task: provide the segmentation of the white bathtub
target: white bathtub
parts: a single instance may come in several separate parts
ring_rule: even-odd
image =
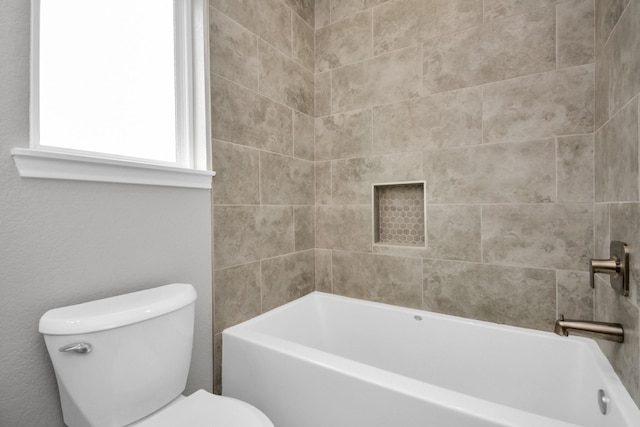
[[[640,412],[593,340],[575,337],[561,337],[548,333],[373,303],[317,292],[223,331],[222,393],[249,402],[265,412],[277,427],[551,427],[640,427]],[[598,390],[604,390],[609,400],[606,416],[601,413],[598,402]]]

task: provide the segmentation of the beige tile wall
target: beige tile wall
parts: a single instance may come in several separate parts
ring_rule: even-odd
[[[210,0],[213,158],[218,175],[214,183],[215,344],[218,375],[221,330],[314,289],[373,300],[550,331],[557,315],[622,322],[628,332],[625,345],[603,347],[636,400],[640,404],[639,268],[634,269],[632,298],[618,298],[600,281],[595,292],[588,286],[588,258],[608,256],[609,238],[621,239],[640,249],[640,228],[635,224],[640,213],[638,129],[640,77],[640,0]],[[427,192],[427,240],[425,249],[373,245],[371,184],[425,179]]]
[[[621,322],[625,328],[625,342],[622,346],[600,343],[637,403],[640,403],[640,259],[640,196],[638,158],[639,133],[640,53],[640,0],[596,0],[596,59],[594,165],[595,179],[595,256],[602,258],[609,257],[608,241],[621,240],[629,244],[631,252],[631,297],[625,298],[615,294],[604,279],[596,281],[595,306],[595,315],[598,320]]]
[[[551,330],[560,306],[566,315],[593,318],[593,308],[578,304],[593,294],[584,275],[594,251],[593,157],[595,50],[593,41],[595,12],[592,0],[554,1],[443,0],[343,1],[316,1],[315,102],[316,248],[332,251],[333,255],[316,257],[317,286],[347,295],[540,329]],[[426,180],[427,241],[424,249],[383,246],[372,244],[371,184],[412,180]],[[412,260],[423,264],[422,274],[407,275],[413,287],[388,279],[370,280],[367,286],[355,280],[369,260],[383,277],[392,278]],[[357,261],[343,262],[349,252]]]
[[[218,174],[213,186],[214,264],[214,389],[220,393],[221,333],[224,329],[305,294],[315,289],[314,236],[315,195],[314,178],[314,6],[312,0],[210,0],[211,107],[212,113],[213,167]]]
[[[619,0],[423,0],[361,1],[316,0],[315,98],[316,288],[340,294],[549,331],[558,315],[622,322],[627,330],[627,344],[605,348],[635,399],[640,404],[640,362],[638,306],[640,267],[633,270],[634,289],[630,299],[617,298],[600,282],[596,293],[589,287],[588,260],[595,256],[608,257],[609,238],[621,239],[640,249],[640,203],[640,199],[638,149],[638,96],[640,81],[640,0]],[[427,213],[427,244],[423,249],[372,244],[370,187],[373,183],[426,180]]]

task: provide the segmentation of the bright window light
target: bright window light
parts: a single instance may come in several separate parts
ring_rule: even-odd
[[[52,147],[171,163],[178,163],[176,96],[176,74],[174,36],[174,0],[40,0],[40,12],[38,85],[39,95],[39,115],[38,145],[44,148]]]

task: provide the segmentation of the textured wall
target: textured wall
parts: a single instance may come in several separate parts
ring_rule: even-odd
[[[595,255],[600,258],[609,258],[609,240],[620,240],[630,244],[631,282],[631,295],[629,299],[617,295],[604,280],[597,281],[595,300],[595,315],[598,320],[622,322],[626,332],[624,345],[616,346],[609,343],[601,343],[602,348],[611,360],[628,388],[640,405],[640,256],[640,202],[638,157],[639,136],[640,50],[640,0],[597,0],[596,5],[596,77],[595,124]]]
[[[202,388],[212,390],[211,283],[210,192],[201,190],[32,179],[20,179],[9,151],[14,147],[29,147],[29,1],[7,0],[2,2],[0,17],[0,322],[0,425],[8,427],[51,427],[63,425],[57,388],[53,371],[42,337],[38,332],[39,317],[49,309],[177,281],[193,282],[199,295],[196,311],[196,337],[187,393]]]
[[[213,167],[217,174],[214,183],[214,326],[216,389],[220,386],[221,331],[225,328],[296,298],[314,290],[314,152],[313,147],[314,71],[314,10],[312,0],[210,0],[211,99],[212,103]]]

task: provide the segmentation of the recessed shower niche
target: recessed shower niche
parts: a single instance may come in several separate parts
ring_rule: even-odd
[[[373,220],[374,244],[393,245],[413,247],[425,247],[426,218],[425,211],[425,182],[419,182],[413,182],[378,184],[373,184],[374,222]]]

